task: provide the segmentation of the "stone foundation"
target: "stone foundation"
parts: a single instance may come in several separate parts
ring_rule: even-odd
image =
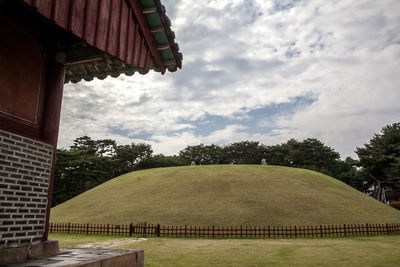
[[[10,267],[26,267],[39,266],[54,267],[58,266],[71,267],[139,267],[144,267],[144,250],[113,250],[97,248],[68,248],[63,251],[59,255],[38,260],[29,260],[22,263],[6,265]]]
[[[48,240],[44,242],[33,243],[28,245],[16,247],[8,247],[0,248],[0,264],[7,264],[24,262],[30,259],[39,259],[58,255],[60,253],[59,249],[58,240]]]

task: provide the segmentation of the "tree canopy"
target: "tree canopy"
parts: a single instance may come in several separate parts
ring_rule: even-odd
[[[152,154],[151,146],[146,144],[134,144],[121,146],[117,146],[116,142],[110,139],[94,140],[87,136],[83,136],[75,139],[73,144],[69,150],[61,149],[57,150],[53,196],[53,205],[57,205],[106,181],[124,173],[132,171],[138,168],[141,162],[147,160]]]
[[[374,197],[380,199],[382,187],[385,185],[392,185],[400,182],[400,123],[393,123],[395,124],[385,126],[382,130],[380,134],[375,134],[369,142],[363,146],[365,147],[357,148],[355,151],[359,157],[358,166],[361,167],[360,172],[366,183],[375,185]]]
[[[394,123],[383,128],[380,134],[375,134],[371,140],[361,148],[357,148],[356,152],[359,158],[359,164],[363,169],[364,171],[380,180],[383,180],[391,182],[396,181],[400,181],[400,123]]]

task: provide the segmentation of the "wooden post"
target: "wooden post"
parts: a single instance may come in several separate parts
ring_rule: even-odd
[[[323,237],[322,225],[320,225],[320,236]]]
[[[130,223],[129,228],[129,235],[132,236],[133,232],[133,223]]]
[[[386,225],[386,233],[389,234],[389,227],[387,222]]]
[[[160,237],[160,224],[157,224],[156,231],[156,236],[159,237]]]
[[[297,238],[297,231],[296,226],[295,224],[294,229],[295,238]]]
[[[214,237],[214,229],[215,229],[213,224],[212,229],[212,237]]]
[[[70,223],[68,223],[67,233],[69,234],[70,232]]]
[[[46,72],[47,73],[46,78],[44,106],[42,118],[43,118],[41,129],[41,134],[40,138],[54,147],[52,165],[51,169],[49,185],[47,193],[47,206],[45,222],[45,228],[43,236],[45,242],[48,238],[49,224],[53,185],[57,145],[59,128],[61,109],[65,72],[64,66],[58,64],[52,59],[54,55],[52,51],[47,54],[49,60],[47,61]]]

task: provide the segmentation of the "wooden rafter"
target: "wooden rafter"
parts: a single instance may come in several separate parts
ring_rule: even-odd
[[[155,7],[145,8],[143,9],[142,13],[145,14],[155,13],[157,10],[158,9],[154,6]]]
[[[154,38],[150,32],[150,26],[142,11],[143,10],[141,2],[138,0],[128,0],[131,5],[134,13],[138,22],[139,26],[148,45],[152,55],[154,58],[155,62],[159,67],[162,74],[164,74],[166,70],[166,68],[164,65],[160,55],[158,52],[156,42]]]

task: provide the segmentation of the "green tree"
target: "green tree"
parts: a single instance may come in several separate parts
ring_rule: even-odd
[[[261,162],[262,159],[266,159],[268,165],[274,165],[289,166],[289,162],[287,160],[288,148],[285,143],[280,145],[268,146],[263,145],[259,145],[258,149],[259,161]]]
[[[116,147],[115,152],[115,157],[118,163],[118,170],[119,174],[131,172],[139,168],[141,162],[146,160],[151,157],[153,152],[149,144],[141,143],[136,144],[132,143],[131,145],[121,145]]]
[[[289,164],[289,166],[305,168],[314,170],[330,175],[334,175],[335,171],[336,165],[340,157],[340,154],[336,152],[331,148],[325,145],[317,139],[313,138],[309,138],[299,142],[293,139],[289,140],[286,144],[288,152],[286,160]]]
[[[69,150],[57,150],[56,156],[55,177],[53,189],[53,199],[52,204],[57,205],[87,190],[112,178],[116,175],[116,160],[112,157],[113,153],[113,147],[115,147],[115,141],[109,139],[101,140],[92,140],[89,136],[84,136],[75,139],[73,144]]]
[[[188,146],[184,149],[179,152],[180,157],[187,165],[194,161],[198,165],[218,164],[221,163],[222,155],[222,148],[219,146],[214,144],[208,145],[200,144],[195,146]]]
[[[166,156],[162,154],[156,154],[158,155],[154,155],[143,161],[141,163],[139,167],[142,169],[156,168],[163,167],[182,166],[186,165],[186,162],[182,160],[183,159],[179,156],[174,155],[172,156]]]
[[[358,161],[348,156],[344,161],[340,160],[336,163],[332,176],[340,180],[358,190],[365,193],[369,193],[368,191],[372,184],[370,179],[366,179],[366,175],[362,170],[358,170]]]
[[[244,141],[240,142],[233,143],[228,145],[223,148],[223,163],[244,164],[260,164],[261,161],[259,153],[260,153],[259,146],[259,142],[249,141]]]
[[[359,165],[364,173],[366,174],[364,178],[368,181],[374,183],[376,189],[373,195],[380,200],[382,187],[387,184],[392,185],[393,183],[400,182],[400,123],[393,123],[395,124],[385,126],[382,130],[380,134],[375,134],[372,139],[370,139],[369,143],[360,148],[356,148],[356,153],[359,159]]]

